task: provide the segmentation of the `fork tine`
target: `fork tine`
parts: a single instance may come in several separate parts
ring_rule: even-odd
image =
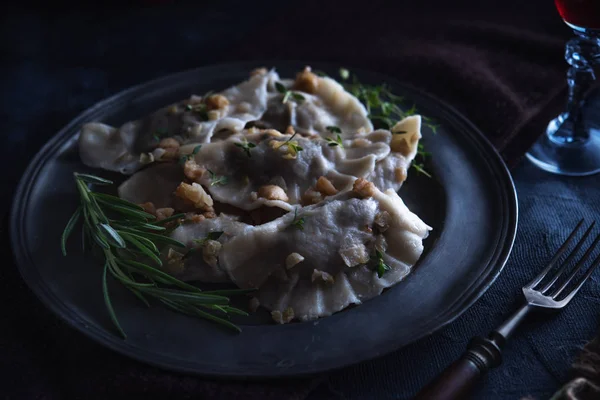
[[[593,262],[592,265],[588,271],[585,275],[579,282],[576,286],[564,299],[560,301],[564,303],[565,304],[567,304],[575,295],[581,288],[583,285],[592,274],[596,268],[600,265],[600,256],[599,254]]]
[[[585,262],[590,256],[597,246],[598,242],[600,242],[600,234],[598,234],[594,240],[594,242],[590,246],[583,256],[578,262],[575,267],[573,271],[565,282],[561,285],[559,289],[558,289],[549,296],[553,298],[551,299],[556,299],[573,279],[578,272],[583,268]],[[589,269],[593,270],[594,266]]]
[[[534,287],[540,283],[551,269],[570,244],[574,238],[579,229],[582,225],[584,221],[582,218],[569,236],[557,251],[545,269],[541,271],[539,275],[538,275],[527,285],[524,287],[530,289]]]
[[[559,269],[554,275],[552,279],[541,289],[539,290],[543,295],[547,292],[558,279],[566,269],[571,261],[577,254],[591,232],[594,227],[596,222],[594,220],[586,231],[573,250],[572,250]]]

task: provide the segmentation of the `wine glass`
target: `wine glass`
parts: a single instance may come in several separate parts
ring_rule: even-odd
[[[576,176],[588,175],[600,172],[600,118],[586,111],[586,96],[595,79],[593,67],[600,64],[600,0],[555,0],[555,4],[565,23],[574,30],[575,37],[566,43],[565,59],[570,66],[567,74],[568,94],[566,109],[549,123],[545,133],[532,147],[527,154],[527,158],[540,168],[558,174]]]

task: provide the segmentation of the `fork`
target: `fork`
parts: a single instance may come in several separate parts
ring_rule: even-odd
[[[557,251],[545,268],[530,282],[522,288],[526,302],[509,318],[485,338],[481,337],[472,338],[465,353],[418,393],[414,400],[443,400],[468,399],[476,383],[487,371],[500,365],[502,360],[501,352],[504,345],[524,319],[534,311],[543,310],[559,310],[567,305],[600,263],[600,254],[595,258],[586,273],[573,285],[576,276],[581,272],[600,241],[600,234],[596,237],[576,264],[569,275],[562,283],[558,282],[585,243],[595,224],[595,220],[588,228],[572,250],[552,275],[551,272],[561,257],[568,249],[585,221],[582,219]],[[569,291],[565,291],[568,285],[572,285]]]

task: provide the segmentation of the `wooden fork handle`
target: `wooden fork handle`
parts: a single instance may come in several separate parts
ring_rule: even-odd
[[[497,366],[501,363],[501,349],[504,339],[495,332],[488,338],[477,337],[471,340],[467,350],[460,358],[444,370],[440,375],[421,390],[414,399],[419,400],[465,400],[470,398],[470,395],[475,385],[478,381],[488,370]]]

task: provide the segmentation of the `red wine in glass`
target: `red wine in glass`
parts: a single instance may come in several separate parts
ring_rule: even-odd
[[[574,28],[600,30],[600,0],[555,0],[555,4],[558,11],[563,20]]]

